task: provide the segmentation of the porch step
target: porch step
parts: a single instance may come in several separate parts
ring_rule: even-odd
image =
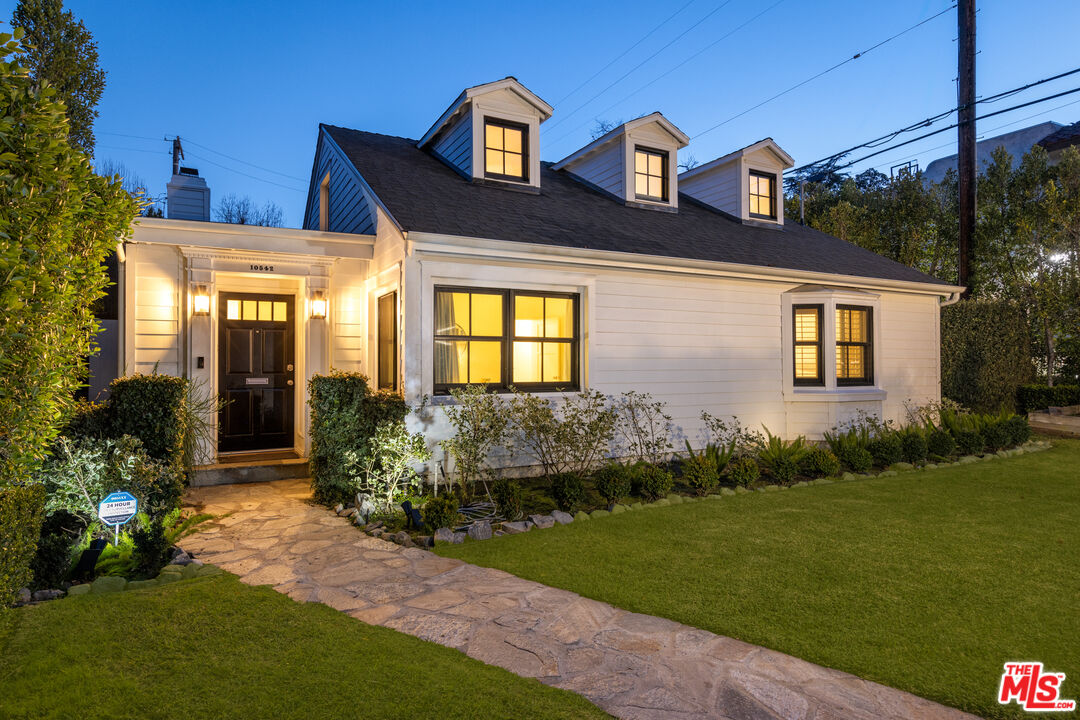
[[[220,462],[210,465],[199,466],[195,468],[195,473],[190,485],[196,487],[229,484],[261,482],[310,477],[307,458],[290,458],[258,460],[243,460],[235,459],[231,462]]]

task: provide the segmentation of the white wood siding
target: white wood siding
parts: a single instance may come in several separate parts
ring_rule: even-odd
[[[125,354],[125,373],[150,373],[155,371],[162,374],[177,375],[181,373],[181,348],[180,344],[182,288],[181,279],[181,256],[175,247],[147,245],[129,245],[126,272],[131,279],[134,301],[126,307],[132,308],[133,333],[129,335],[131,345]]]
[[[622,140],[609,144],[597,152],[592,154],[568,167],[569,171],[621,199],[625,197]]]
[[[732,161],[702,174],[689,178],[680,178],[680,191],[690,196],[713,207],[736,216],[740,215],[739,200],[739,165],[738,161]]]
[[[472,167],[472,116],[471,109],[466,111],[434,144],[432,149],[464,174],[470,175]]]

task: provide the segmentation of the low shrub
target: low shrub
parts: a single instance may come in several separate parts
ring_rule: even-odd
[[[608,504],[615,503],[631,493],[635,471],[633,466],[612,462],[600,468],[594,475],[595,488],[599,494]]]
[[[32,589],[49,589],[59,587],[74,559],[74,549],[80,538],[81,523],[79,519],[67,512],[59,511],[47,516],[44,520],[31,568],[33,573]]]
[[[548,399],[527,393],[517,392],[509,404],[510,421],[508,434],[515,450],[529,456],[550,476],[562,473],[590,474],[603,460],[615,435],[617,413],[610,405],[609,398],[598,391],[590,390],[566,395],[557,404]]]
[[[459,524],[461,517],[459,513],[459,504],[457,498],[451,495],[429,498],[422,508],[422,516],[426,529],[431,532],[441,528],[453,528]],[[517,488],[520,494],[520,487]]]
[[[550,480],[552,497],[559,509],[565,512],[572,512],[575,507],[582,503],[585,497],[584,485],[580,476],[576,473],[566,472],[551,476]]]
[[[698,496],[705,495],[719,484],[719,471],[714,461],[702,453],[701,455],[691,455],[682,462],[683,479],[689,487],[693,489]]]
[[[946,430],[936,428],[931,430],[927,437],[927,443],[928,455],[934,455],[940,457],[948,457],[954,454],[956,450],[956,442],[952,435]]]
[[[920,463],[926,460],[929,453],[928,442],[926,437],[920,428],[916,426],[910,426],[898,432],[901,442],[901,450],[903,461],[908,463],[915,464]]]
[[[774,435],[765,427],[765,439],[759,448],[758,455],[758,460],[775,480],[784,483],[790,482],[797,476],[801,461],[808,451],[805,437],[799,436],[789,442],[778,436]]]
[[[955,438],[959,452],[965,455],[969,455],[979,453],[983,451],[985,445],[983,437],[978,431],[972,430],[960,430],[955,433]]]
[[[838,459],[847,467],[852,471],[858,473],[864,473],[868,471],[872,468],[874,461],[874,457],[868,449],[855,445],[842,447],[841,454]]]
[[[108,403],[109,425],[109,437],[115,438],[126,435],[139,439],[150,458],[181,468],[183,463],[186,422],[184,407],[187,395],[189,381],[184,378],[160,374],[135,374],[115,380],[111,385]]]
[[[672,490],[674,479],[671,473],[665,469],[652,464],[640,463],[636,467],[640,488],[640,495],[648,500],[653,501],[665,496]]]
[[[522,516],[523,494],[522,487],[517,481],[507,478],[498,478],[491,484],[491,492],[497,511],[504,519],[512,521]]]
[[[760,478],[760,469],[757,462],[754,458],[748,456],[744,456],[735,459],[729,464],[727,472],[730,480],[737,485],[744,486],[748,486]]]
[[[34,557],[44,515],[45,489],[39,484],[12,486],[0,489],[0,608],[14,604],[18,591],[31,582],[31,563]]]
[[[824,433],[824,438],[833,454],[845,464],[850,465],[847,459],[860,455],[859,450],[866,451],[872,438],[870,422],[863,422],[861,418],[852,424],[844,427],[835,427],[831,430]]]
[[[351,500],[354,493],[355,466],[359,458],[371,457],[377,428],[386,421],[402,421],[408,412],[402,397],[392,393],[372,391],[367,377],[363,374],[332,371],[327,375],[314,375],[309,382],[309,402],[311,418],[311,443],[310,466],[314,496],[317,502],[330,505]]]
[[[987,423],[982,432],[984,442],[987,449],[991,451],[996,451],[1011,445],[1011,433],[1007,419],[1001,419],[992,421]]]
[[[871,440],[867,449],[872,455],[874,464],[883,467],[887,467],[903,459],[903,448],[901,439],[897,433],[888,431],[880,434]]]
[[[1008,419],[1006,423],[1009,435],[1010,445],[1015,446],[1019,446],[1024,444],[1030,440],[1031,434],[1031,429],[1027,418],[1019,414]]]
[[[135,572],[138,576],[147,577],[155,577],[168,562],[171,543],[166,534],[163,518],[159,516],[149,520],[133,529],[131,534],[134,545],[133,557],[135,565]]]
[[[1080,385],[1057,385],[1052,387],[1038,384],[1030,384],[1019,387],[1017,391],[1017,412],[1025,414],[1030,412],[1045,410],[1050,407],[1058,407],[1080,404]]]
[[[801,472],[805,475],[815,478],[828,477],[839,474],[841,466],[839,460],[833,452],[826,448],[815,446],[809,449],[802,459],[801,464]]]

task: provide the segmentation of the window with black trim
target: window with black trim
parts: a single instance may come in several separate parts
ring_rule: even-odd
[[[485,118],[484,140],[485,152],[485,176],[489,178],[522,181],[528,181],[528,126]]]
[[[438,287],[435,291],[434,376],[433,391],[438,394],[445,394],[455,387],[470,384],[484,384],[493,390],[505,390],[511,387],[529,391],[575,390],[579,388],[580,331],[579,324],[579,294]]]
[[[862,306],[836,305],[836,364],[838,385],[873,385],[872,308]]]
[[[776,175],[752,170],[749,173],[749,216],[756,218],[775,220],[777,216],[777,180]]]
[[[377,315],[378,330],[377,345],[378,388],[397,391],[397,292],[389,292],[378,298]]]
[[[793,310],[794,372],[794,385],[824,386],[823,357],[823,305],[794,305]]]
[[[641,147],[635,147],[635,194],[638,199],[667,202],[668,198],[668,153]]]

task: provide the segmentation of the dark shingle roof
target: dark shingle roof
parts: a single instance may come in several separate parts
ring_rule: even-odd
[[[1048,151],[1052,151],[1064,148],[1073,145],[1080,145],[1080,121],[1074,124],[1062,127],[1040,140],[1038,144],[1042,146]]]
[[[434,156],[416,147],[415,140],[324,125],[325,129],[405,230],[558,246],[613,251],[934,284],[945,284],[923,273],[829,235],[790,221],[780,230],[745,225],[680,193],[678,213],[659,212],[626,206],[564,172],[551,170],[550,163],[542,163],[540,194],[510,191],[467,181]]]

